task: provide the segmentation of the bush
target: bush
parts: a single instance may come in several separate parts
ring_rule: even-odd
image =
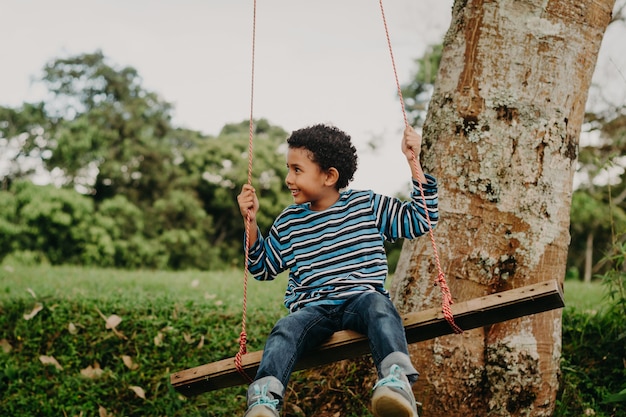
[[[563,328],[562,381],[555,415],[564,417],[575,416],[626,416],[626,396],[623,392],[626,388],[626,321],[626,273],[623,269],[626,250],[626,245],[615,245],[615,254],[608,259],[613,267],[600,278],[605,286],[605,298],[602,306],[598,306],[598,311],[590,312],[581,312],[572,308],[565,309],[563,319]]]
[[[565,309],[563,321],[563,345],[561,386],[555,416],[580,416],[591,415],[600,417],[605,416],[626,416],[626,410],[618,403],[603,403],[610,394],[616,393],[623,389],[626,378],[624,362],[626,351],[624,340],[624,318],[605,313],[592,314],[579,312],[574,309]]]

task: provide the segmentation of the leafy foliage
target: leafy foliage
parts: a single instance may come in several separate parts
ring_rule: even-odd
[[[241,185],[247,181],[249,136],[249,122],[226,125],[216,138],[171,125],[171,105],[143,87],[137,71],[130,67],[117,68],[98,51],[54,60],[45,65],[42,81],[51,93],[51,100],[14,109],[0,107],[0,148],[14,151],[6,153],[9,169],[4,173],[0,201],[0,259],[8,256],[28,262],[47,261],[53,264],[69,263],[105,267],[189,269],[218,269],[240,264],[244,226],[235,200]],[[259,119],[254,126],[254,170],[252,179],[261,201],[260,226],[267,230],[278,212],[292,201],[284,189],[284,155],[282,148],[287,132]],[[32,166],[43,165],[60,189],[52,186],[38,187],[26,184],[36,170],[23,162],[27,158]]]
[[[562,380],[558,403],[555,416],[567,416],[593,415],[598,416],[626,416],[626,409],[623,405],[626,399],[622,394],[626,388],[626,325],[624,321],[626,314],[626,272],[623,267],[626,256],[626,247],[618,246],[617,253],[612,260],[613,268],[601,277],[605,286],[605,300],[596,312],[583,312],[569,308],[565,308],[563,322],[563,343]]]
[[[417,69],[413,75],[412,80],[402,87],[402,92],[405,99],[405,108],[411,124],[414,126],[422,126],[425,120],[428,104],[431,98],[442,55],[443,48],[443,44],[435,44],[429,46],[424,54],[416,60]]]
[[[580,416],[584,415],[607,416],[626,416],[623,406],[616,403],[603,403],[607,398],[623,389],[626,378],[624,363],[626,352],[624,337],[623,317],[607,314],[593,314],[565,309],[563,324],[563,341],[562,380],[556,412],[556,416]]]

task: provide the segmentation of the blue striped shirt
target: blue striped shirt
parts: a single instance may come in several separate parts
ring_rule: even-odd
[[[285,306],[292,312],[308,305],[333,305],[340,304],[353,295],[364,292],[377,291],[388,296],[384,284],[388,271],[384,240],[393,241],[400,238],[413,239],[428,232],[427,212],[433,228],[438,220],[437,182],[434,177],[427,175],[427,183],[423,185],[426,203],[425,207],[417,184],[414,180],[411,201],[404,201],[367,191],[344,190],[335,204],[323,211],[312,211],[307,204],[288,206],[276,219],[267,237],[260,235],[249,251],[249,272],[258,280],[271,280],[280,273],[289,269],[289,278],[285,296]]]

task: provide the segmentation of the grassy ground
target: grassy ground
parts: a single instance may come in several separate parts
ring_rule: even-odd
[[[602,309],[604,302],[604,286],[598,281],[594,281],[590,283],[585,283],[580,281],[568,280],[564,284],[564,292],[566,308],[574,308],[579,311],[584,312],[596,312]]]
[[[0,270],[0,346],[0,383],[0,414],[29,416],[42,415],[108,415],[123,416],[148,415],[229,417],[243,414],[245,388],[236,387],[189,399],[177,395],[169,385],[169,374],[174,371],[221,359],[236,354],[241,312],[243,271],[213,272],[176,272],[97,270],[74,267],[19,266],[1,265]],[[279,316],[287,313],[281,303],[287,278],[283,275],[273,282],[258,282],[249,277],[248,290],[248,337],[250,350],[260,349],[269,330]],[[567,281],[565,285],[566,308],[579,311],[598,310],[602,305],[603,285]],[[313,384],[306,380],[295,381],[291,394],[289,417],[304,415],[297,407],[318,398],[321,381],[325,381],[325,375],[318,375]],[[116,337],[104,324],[94,307],[100,308],[105,315],[118,314],[124,319],[117,329],[126,337]],[[103,376],[93,380],[85,379],[81,373],[92,366],[102,367]],[[61,370],[40,364],[41,355],[54,357],[63,365]],[[370,415],[361,411],[367,409],[368,397],[347,417]],[[124,354],[140,365],[138,369],[129,369],[120,361]],[[146,401],[138,398],[131,389],[138,386],[146,389]],[[25,317],[37,303],[44,307],[32,320]],[[76,335],[68,330],[69,322],[76,324]],[[570,385],[579,386],[578,380]],[[568,417],[574,414],[560,413]]]
[[[238,270],[226,272],[176,272],[97,270],[74,267],[19,266],[0,265],[0,415],[40,416],[67,415],[145,416],[196,417],[204,416],[223,417],[243,414],[245,387],[236,387],[188,399],[174,392],[169,383],[169,377],[172,372],[234,356],[238,350],[238,337],[241,327],[243,272]],[[282,305],[286,277],[282,276],[273,282],[258,282],[249,277],[248,294],[248,349],[260,350],[272,325],[286,310]],[[114,332],[105,326],[114,315],[122,319]],[[137,386],[145,391],[145,399],[133,393]],[[56,365],[45,365],[41,359],[54,358]],[[133,367],[122,361],[123,357],[130,358]]]
[[[80,297],[89,299],[107,297],[123,300],[139,300],[171,296],[184,301],[203,302],[225,307],[230,313],[242,310],[244,272],[239,270],[212,272],[186,271],[182,272],[148,271],[134,271],[95,269],[67,266],[54,267],[44,266],[15,266],[3,265],[0,269],[0,301],[18,298],[33,298],[33,294],[40,299],[52,298],[69,299]],[[282,303],[287,276],[280,276],[275,281],[259,282],[248,276],[248,309],[252,314],[257,309],[273,308],[286,310],[282,307]]]
[[[148,271],[133,271],[94,269],[67,266],[57,267],[35,266],[31,267],[3,265],[0,269],[0,300],[14,298],[31,297],[31,290],[40,298],[66,298],[82,297],[91,298],[109,295],[119,298],[141,299],[143,297],[155,297],[163,295],[173,295],[182,300],[201,301],[227,306],[229,310],[241,310],[242,304],[244,272],[239,270],[212,272],[186,271],[182,272]],[[281,308],[287,276],[283,275],[270,282],[260,282],[248,277],[248,307],[252,315],[255,309]],[[604,287],[599,282],[585,283],[579,281],[567,280],[564,285],[566,306],[582,311],[596,311],[602,308]]]

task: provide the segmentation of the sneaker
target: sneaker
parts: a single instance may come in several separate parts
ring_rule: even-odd
[[[252,397],[252,401],[249,405],[248,409],[244,415],[244,417],[279,417],[278,407],[279,403],[279,400],[273,398],[272,394],[267,392],[268,387],[265,384],[261,389],[258,385],[254,385],[254,396]]]
[[[418,417],[416,402],[409,382],[401,367],[395,364],[391,366],[389,375],[376,383],[373,389],[372,402],[372,411],[375,417]]]

